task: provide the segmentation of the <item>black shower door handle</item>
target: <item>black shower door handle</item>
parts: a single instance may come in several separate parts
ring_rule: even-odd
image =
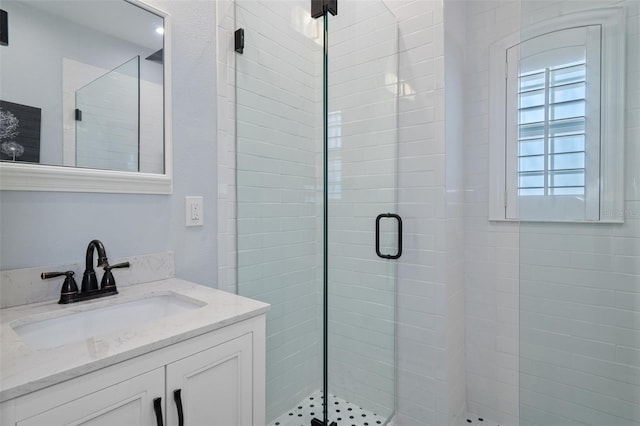
[[[376,219],[375,232],[375,236],[376,240],[375,245],[377,255],[381,258],[388,259],[397,259],[401,257],[402,253],[402,220],[400,216],[396,214],[390,213],[384,213],[378,215]],[[397,220],[398,224],[398,246],[396,254],[385,254],[381,253],[380,248],[380,221],[384,218],[393,218]]]

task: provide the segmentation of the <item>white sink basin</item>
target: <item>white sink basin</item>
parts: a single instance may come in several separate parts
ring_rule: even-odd
[[[126,329],[145,323],[199,308],[205,304],[194,299],[181,297],[171,294],[163,294],[120,303],[113,305],[100,304],[92,310],[91,305],[81,307],[88,309],[80,311],[72,311],[56,317],[43,319],[36,318],[12,327],[16,334],[29,346],[35,349],[43,349],[56,347]]]

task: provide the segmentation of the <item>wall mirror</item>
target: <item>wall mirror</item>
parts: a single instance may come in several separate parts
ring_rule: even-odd
[[[96,192],[171,193],[170,63],[168,15],[137,0],[3,0],[0,7],[6,14],[6,38],[0,46],[0,189]]]

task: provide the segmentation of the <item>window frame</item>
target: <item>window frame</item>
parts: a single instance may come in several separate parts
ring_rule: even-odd
[[[519,33],[512,34],[490,46],[489,128],[490,146],[489,221],[584,222],[619,223],[624,222],[624,123],[625,39],[625,10],[621,7],[612,7],[567,14],[524,29]],[[508,61],[508,51],[519,46],[523,42],[545,34],[572,28],[601,26],[600,65],[600,130],[599,175],[595,175],[598,196],[589,200],[591,212],[578,217],[563,215],[561,203],[556,207],[552,196],[533,214],[521,218],[517,184],[517,148],[509,145],[509,137],[518,126],[517,120],[508,120],[508,90],[513,91],[514,87],[507,87],[509,72],[519,74],[513,63]],[[517,117],[517,110],[509,115]]]

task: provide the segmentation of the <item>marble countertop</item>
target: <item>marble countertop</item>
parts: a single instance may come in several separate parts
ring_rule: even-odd
[[[264,303],[174,278],[134,285],[120,289],[118,295],[61,306],[55,301],[36,303],[4,309],[0,309],[0,402],[14,398],[182,341],[268,312],[269,305]],[[178,297],[195,299],[204,305],[196,309],[140,324],[130,328],[46,349],[34,349],[25,344],[17,335],[11,327],[25,323],[35,316],[38,320],[82,311],[95,306],[109,306],[145,297],[167,295],[174,294]]]

